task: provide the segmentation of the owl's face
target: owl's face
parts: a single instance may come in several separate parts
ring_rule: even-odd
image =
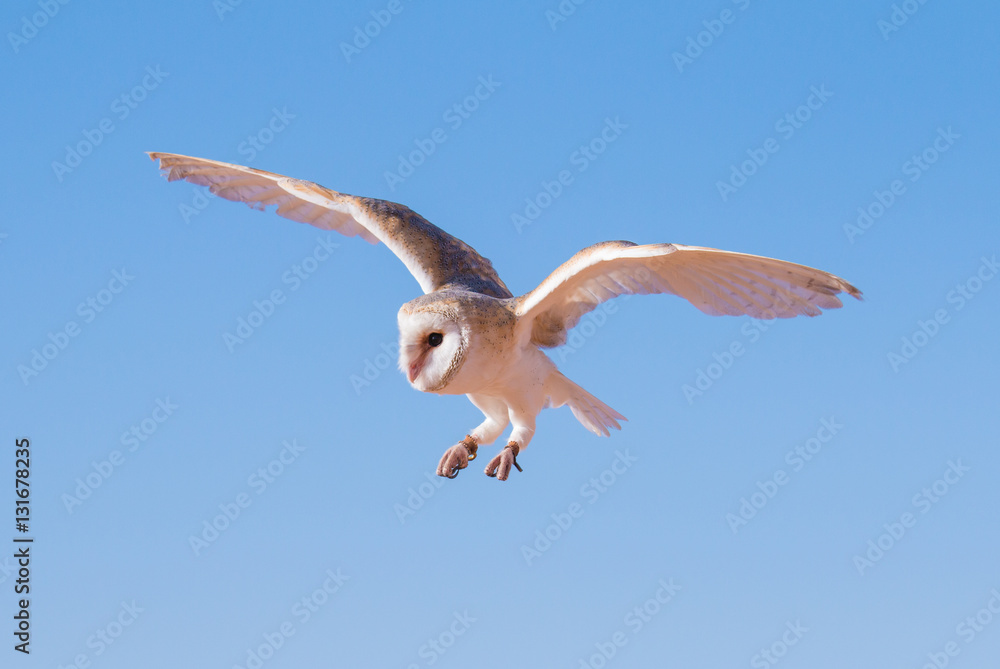
[[[464,361],[468,345],[468,333],[464,332],[454,311],[440,306],[424,308],[414,308],[408,303],[400,309],[398,316],[400,335],[400,348],[399,367],[414,388],[423,392],[441,392],[456,375]]]

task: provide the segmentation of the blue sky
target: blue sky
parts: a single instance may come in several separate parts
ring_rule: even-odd
[[[13,508],[14,438],[31,439],[32,655],[15,653],[10,635],[1,653],[31,667],[706,667],[921,667],[947,657],[951,667],[984,667],[1000,658],[998,352],[998,8],[988,2],[714,2],[344,3],[68,3],[16,0],[3,9],[3,175],[8,194],[0,247],[4,315],[0,377],[6,508]],[[565,409],[544,412],[520,472],[501,485],[471,468],[451,482],[432,476],[439,456],[481,419],[465,398],[418,394],[395,369],[396,309],[419,293],[417,284],[390,252],[210,197],[190,184],[164,182],[144,151],[169,151],[252,165],[352,193],[403,202],[490,257],[515,294],[527,292],[573,252],[604,239],[696,244],[783,258],[835,272],[863,289],[866,299],[818,318],[773,322],[708,317],[675,297],[619,299],[586,318],[567,347],[550,352],[564,373],[630,419],[610,440],[591,436]],[[16,609],[12,561],[0,561],[0,605],[8,622]],[[243,342],[232,343],[242,318],[256,323]]]

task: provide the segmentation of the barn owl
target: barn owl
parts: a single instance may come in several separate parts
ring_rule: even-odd
[[[842,307],[838,294],[845,292],[860,300],[861,292],[843,279],[820,270],[780,260],[709,248],[665,243],[641,245],[626,241],[608,241],[585,248],[563,263],[534,290],[515,298],[485,257],[403,205],[336,192],[314,183],[239,165],[166,153],[150,153],[169,181],[181,179],[209,188],[215,195],[263,210],[274,204],[282,217],[385,245],[403,262],[425,293],[401,306],[397,316],[400,338],[399,367],[415,390],[440,394],[464,394],[484,415],[484,421],[442,455],[436,474],[453,478],[476,457],[478,447],[492,444],[512,423],[512,431],[505,447],[486,465],[485,474],[506,481],[512,467],[522,470],[515,457],[533,440],[537,416],[543,408],[567,406],[586,429],[605,437],[626,418],[562,374],[542,349],[561,346],[579,319],[605,301],[623,295],[664,293],[680,296],[709,315],[748,315],[760,319],[819,315],[822,310]]]

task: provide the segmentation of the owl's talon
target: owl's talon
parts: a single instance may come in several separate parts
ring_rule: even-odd
[[[485,470],[485,474],[490,477],[494,477],[502,481],[507,480],[512,466],[516,468],[519,472],[524,472],[517,462],[516,457],[519,452],[519,446],[516,442],[511,441],[490,461]]]
[[[440,461],[437,470],[437,475],[452,479],[456,478],[460,471],[467,467],[469,461],[474,460],[476,456],[478,445],[474,437],[467,435],[460,443],[453,446],[445,452]]]

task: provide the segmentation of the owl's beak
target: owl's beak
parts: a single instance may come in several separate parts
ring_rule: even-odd
[[[419,375],[425,364],[429,349],[426,349],[420,353],[417,358],[410,363],[408,370],[408,379],[411,384]]]

